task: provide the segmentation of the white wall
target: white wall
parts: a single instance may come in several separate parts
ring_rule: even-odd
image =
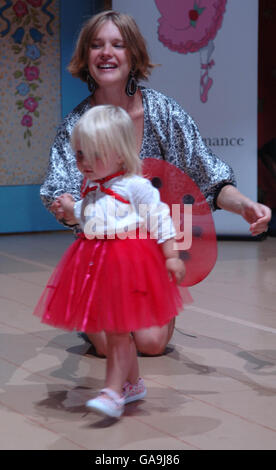
[[[147,42],[152,61],[163,65],[154,70],[150,79],[145,85],[155,88],[176,99],[196,121],[203,137],[218,138],[219,140],[223,137],[234,138],[235,145],[222,145],[211,146],[214,152],[232,165],[236,175],[239,189],[255,201],[257,197],[257,78],[258,0],[228,0],[221,27],[218,31],[214,41],[215,48],[211,58],[216,62],[209,72],[213,80],[213,85],[209,92],[207,102],[203,103],[200,99],[200,52],[181,54],[170,50],[159,41],[157,32],[160,15],[154,0],[113,0],[113,9],[131,14],[135,19]],[[241,217],[218,210],[214,215],[217,234],[242,235],[249,235],[248,226]],[[168,0],[169,7],[173,8],[174,0]],[[205,0],[203,4],[212,3],[212,0]]]

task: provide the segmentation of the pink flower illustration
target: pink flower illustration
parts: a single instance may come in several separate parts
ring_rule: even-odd
[[[26,4],[26,3],[21,0],[19,0],[14,4],[13,9],[17,17],[22,17],[28,14],[28,8]]]
[[[31,6],[36,8],[41,6],[42,4],[42,0],[27,0],[27,1]]]
[[[24,106],[28,111],[33,112],[34,112],[38,105],[37,101],[32,97],[30,97],[25,100],[24,101]]]
[[[24,73],[27,80],[30,81],[38,79],[39,75],[39,69],[37,67],[33,66],[28,66],[24,68]]]
[[[210,0],[206,1],[190,0],[174,0],[172,8],[171,3],[166,0],[155,0],[156,5],[161,14],[159,19],[158,36],[160,41],[171,50],[182,54],[193,53],[208,45],[209,41],[214,39],[222,24],[223,17],[227,0]]]
[[[197,10],[193,9],[189,11],[189,17],[191,21],[197,21],[197,20],[199,16],[199,14]]]
[[[28,115],[24,115],[21,121],[21,125],[24,126],[29,127],[27,128],[32,127],[32,117]]]

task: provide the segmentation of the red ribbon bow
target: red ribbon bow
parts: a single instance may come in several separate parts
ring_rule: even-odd
[[[106,194],[107,194],[114,197],[118,200],[124,203],[129,204],[131,203],[125,199],[121,196],[109,188],[105,188],[104,183],[105,183],[118,176],[124,175],[126,171],[119,171],[116,173],[108,176],[104,178],[95,180],[95,182],[99,184],[99,186],[97,185],[90,187],[85,188],[85,187],[87,183],[87,179],[84,179],[83,184],[81,190],[81,195],[83,199],[89,192],[96,190],[100,186],[100,190]]]

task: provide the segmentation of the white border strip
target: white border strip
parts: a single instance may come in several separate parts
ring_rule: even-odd
[[[229,321],[233,323],[236,323],[249,327],[274,334],[276,334],[276,329],[274,328],[268,327],[248,321],[239,319],[234,317],[232,317],[222,314],[205,309],[193,306],[189,306],[189,309],[193,310],[193,311],[211,316],[222,320]]]

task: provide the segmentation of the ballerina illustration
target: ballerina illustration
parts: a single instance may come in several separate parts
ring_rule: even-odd
[[[161,42],[168,48],[173,51],[183,54],[198,52],[200,53],[200,99],[202,103],[206,103],[208,99],[208,94],[213,84],[213,79],[209,74],[211,68],[216,64],[212,57],[215,47],[214,40],[218,31],[221,27],[226,4],[227,0],[184,0],[174,0],[173,5],[166,0],[155,0],[156,5],[162,16],[159,18],[158,37]]]

